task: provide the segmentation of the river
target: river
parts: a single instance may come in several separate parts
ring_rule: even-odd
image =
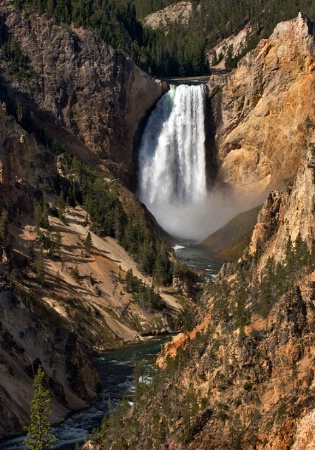
[[[177,257],[181,263],[185,264],[193,269],[202,270],[205,275],[205,279],[213,279],[220,269],[225,261],[213,255],[206,247],[196,243],[196,242],[184,240],[177,240],[175,245],[173,247]]]
[[[141,361],[147,367],[153,364],[156,355],[160,350],[162,345],[169,340],[171,336],[163,336],[147,340],[138,344],[129,345],[123,348],[109,351],[100,356],[96,356],[96,364],[100,373],[102,388],[100,392],[89,407],[72,414],[63,422],[51,428],[53,433],[58,439],[53,449],[60,450],[74,450],[76,442],[82,444],[94,428],[99,427],[104,415],[109,414],[109,403],[112,409],[124,395],[131,399],[134,391],[133,372],[136,362]],[[173,247],[178,258],[182,262],[193,268],[204,271],[206,279],[211,279],[217,274],[224,261],[211,255],[207,248],[199,245],[192,241],[182,240],[176,240],[176,245]],[[26,447],[23,442],[25,435],[0,441],[0,450],[25,450]]]
[[[103,416],[109,413],[109,404],[113,408],[123,396],[129,396],[131,400],[134,389],[133,372],[136,361],[141,361],[147,366],[152,365],[156,355],[160,350],[162,345],[171,338],[169,336],[156,337],[138,344],[129,345],[123,348],[105,352],[103,355],[96,358],[96,362],[101,377],[102,389],[89,407],[72,414],[63,422],[52,428],[53,434],[57,437],[57,441],[54,447],[57,450],[74,450],[76,442],[83,443],[93,428],[99,427],[101,423]],[[22,444],[25,436],[14,437],[0,442],[0,450],[25,450],[26,446]]]

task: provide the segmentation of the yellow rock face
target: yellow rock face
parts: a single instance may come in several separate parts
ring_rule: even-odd
[[[314,39],[309,30],[310,25],[307,19],[300,15],[296,19],[279,24],[268,40],[262,40],[259,45],[239,62],[237,69],[228,75],[213,75],[208,85],[215,111],[217,150],[217,158],[219,165],[217,181],[218,186],[226,186],[233,192],[246,195],[253,204],[265,196],[267,192],[281,185],[283,181],[296,175],[302,157],[313,140],[315,117],[314,50]]]

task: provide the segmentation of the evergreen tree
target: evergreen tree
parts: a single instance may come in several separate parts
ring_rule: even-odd
[[[4,249],[7,247],[9,239],[8,238],[8,232],[7,228],[8,222],[8,212],[6,209],[2,209],[0,217],[0,247]]]
[[[41,366],[39,366],[37,373],[35,377],[33,386],[34,388],[34,396],[32,402],[30,418],[30,426],[26,427],[27,433],[27,437],[24,441],[24,444],[31,450],[39,450],[52,448],[56,440],[55,436],[49,433],[50,429],[50,425],[48,418],[50,411],[50,405],[51,399],[49,391],[45,388],[44,383],[45,372],[43,370]]]
[[[45,280],[44,261],[43,250],[41,249],[39,257],[36,263],[36,277],[38,282],[42,287],[44,284]]]
[[[91,234],[89,231],[85,239],[84,244],[85,248],[88,253],[90,253],[91,249],[93,244]]]
[[[34,219],[37,233],[39,234],[40,232],[40,227],[47,229],[49,228],[49,223],[47,206],[46,202],[43,200],[41,201],[35,201],[34,206]]]
[[[132,269],[129,269],[126,274],[126,279],[125,277],[126,285],[126,291],[130,293],[133,291],[133,273]]]

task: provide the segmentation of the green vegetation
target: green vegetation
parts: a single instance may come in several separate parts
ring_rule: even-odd
[[[132,268],[126,272],[126,291],[133,294],[132,297],[134,302],[138,303],[142,308],[149,310],[161,310],[165,309],[165,305],[158,291],[157,287],[153,286],[149,287],[144,284],[139,278],[133,275]]]
[[[36,278],[38,283],[42,286],[44,286],[45,282],[45,276],[44,263],[44,259],[43,250],[41,249],[37,260],[35,266]]]
[[[49,227],[48,213],[47,209],[47,205],[44,199],[40,200],[42,201],[35,201],[34,204],[34,218],[36,229],[38,236],[40,233],[40,227],[48,229]]]
[[[34,388],[34,396],[32,402],[30,418],[31,424],[26,428],[27,432],[27,437],[24,441],[24,444],[31,450],[39,450],[52,448],[56,440],[55,436],[50,433],[50,424],[48,420],[48,417],[50,413],[50,405],[51,399],[49,391],[46,389],[44,381],[45,373],[40,365],[35,377],[33,386]]]
[[[256,398],[256,384],[250,376],[244,377],[242,371],[247,363],[249,368],[258,354],[258,347],[262,337],[254,335],[245,335],[244,328],[253,313],[266,316],[282,295],[286,295],[289,301],[288,310],[292,308],[292,289],[296,290],[296,282],[308,272],[314,269],[313,255],[299,234],[293,244],[289,239],[285,258],[280,265],[270,258],[258,284],[253,283],[248,274],[248,265],[252,264],[251,258],[240,264],[230,264],[229,269],[234,281],[228,282],[223,278],[209,284],[209,291],[215,297],[212,317],[213,323],[217,321],[226,333],[239,336],[237,343],[247,356],[243,367],[239,368],[240,372],[237,376],[237,365],[231,365],[231,359],[235,357],[229,350],[225,333],[218,333],[216,327],[199,332],[193,340],[187,340],[183,346],[178,348],[176,356],[167,358],[164,370],[152,369],[152,383],[143,383],[143,368],[136,368],[135,378],[136,382],[135,403],[132,413],[126,402],[122,402],[118,409],[103,421],[102,427],[92,437],[92,441],[101,445],[100,449],[112,448],[116,449],[133,448],[140,444],[143,448],[158,449],[167,441],[179,442],[186,448],[211,420],[226,423],[230,430],[227,448],[239,448],[256,434],[259,428],[260,412],[256,410],[251,411],[251,421],[248,429],[241,421],[238,412],[231,409],[231,403],[220,403],[218,397],[234,383],[239,375],[244,393],[236,400],[232,400],[238,409],[246,397],[250,395],[252,399]],[[200,397],[196,381],[205,382],[215,372],[215,387],[211,386],[206,396]],[[296,320],[295,314],[292,314],[292,322]],[[195,380],[189,386],[189,380]]]
[[[88,253],[92,252],[91,251],[91,249],[93,244],[91,234],[89,231],[84,241],[84,245],[87,252]]]
[[[15,8],[31,10],[35,8],[38,12],[54,19],[56,23],[72,24],[77,27],[81,26],[98,31],[106,43],[118,50],[129,54],[140,67],[155,76],[185,76],[206,74],[209,70],[205,52],[219,40],[226,37],[239,30],[247,23],[251,23],[254,35],[248,36],[247,43],[238,57],[232,57],[232,48],[229,49],[227,69],[235,66],[239,58],[249,50],[255,47],[259,39],[269,36],[278,22],[297,16],[299,11],[310,15],[314,13],[312,0],[288,0],[256,2],[249,0],[226,0],[219,2],[214,0],[192,1],[193,13],[187,25],[174,23],[169,25],[167,35],[164,30],[154,31],[142,25],[140,20],[148,14],[174,3],[174,0],[109,0],[105,2],[100,0],[14,0]],[[13,70],[27,72],[27,62],[11,42],[6,52],[12,63]],[[222,55],[213,55],[213,61],[217,62]],[[79,45],[79,38],[74,34],[76,45]]]
[[[252,283],[247,274],[248,267],[243,267],[236,264],[233,266],[236,274],[235,278],[229,284],[225,279],[219,280],[209,288],[214,293],[214,312],[219,320],[227,321],[233,317],[235,326],[240,329],[240,337],[242,340],[244,327],[249,322],[254,312],[262,317],[267,317],[271,309],[282,296],[288,293],[293,289],[298,279],[302,276],[314,270],[315,266],[314,258],[315,254],[314,249],[310,250],[305,242],[299,234],[293,244],[289,237],[287,244],[285,256],[282,262],[275,262],[275,258],[269,258],[261,275],[260,280],[255,279]],[[248,258],[247,266],[251,265],[251,258]],[[257,260],[254,256],[253,261]]]
[[[191,388],[184,397],[178,397],[179,391],[176,386],[176,380],[180,370],[188,359],[182,359],[182,352],[181,357],[174,360],[170,360],[166,369],[162,372],[152,368],[149,374],[141,364],[135,367],[134,377],[136,390],[134,396],[139,413],[144,406],[146,397],[154,399],[155,406],[152,414],[148,415],[145,426],[148,431],[146,439],[146,442],[142,442],[144,448],[159,449],[170,429],[174,427],[178,428],[178,423],[183,422],[184,427],[180,426],[183,431],[182,440],[185,444],[191,441],[194,417],[200,409],[195,392]],[[102,450],[112,448],[116,450],[136,447],[138,437],[139,425],[137,418],[133,415],[127,414],[131,407],[123,400],[112,414],[108,417],[104,418],[100,429],[92,435],[92,442],[96,444],[100,444]],[[161,389],[166,378],[173,387],[162,399],[160,395]],[[177,404],[180,411],[180,417],[172,416],[172,406]],[[147,383],[148,376],[153,379],[151,383]]]
[[[9,244],[8,224],[8,211],[4,208],[3,208],[0,215],[0,250],[6,250]]]
[[[51,183],[51,188],[57,190],[58,199],[56,207],[60,218],[64,218],[64,210],[66,202],[72,206],[79,204],[83,206],[87,212],[91,226],[92,231],[101,236],[110,236],[115,238],[135,259],[139,264],[140,269],[153,276],[154,284],[170,284],[173,276],[173,268],[168,251],[146,216],[144,211],[136,199],[129,206],[121,201],[121,186],[117,180],[104,179],[104,177],[68,154],[63,154],[64,171],[68,178],[57,176]],[[46,220],[42,220],[46,215],[47,208],[41,203],[36,203],[34,212],[35,216],[35,223],[39,226],[46,225]],[[87,253],[92,245],[88,236],[84,243]]]
[[[2,37],[0,37],[1,50],[1,54],[8,63],[9,74],[19,76],[17,77],[29,78],[35,74],[30,67],[29,68],[27,57],[23,54],[17,41],[10,35],[6,34],[2,34]]]

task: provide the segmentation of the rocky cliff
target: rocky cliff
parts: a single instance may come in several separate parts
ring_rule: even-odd
[[[36,126],[45,127],[46,132],[55,139],[62,141],[69,151],[90,164],[103,165],[117,176],[130,183],[131,177],[133,144],[141,121],[167,88],[141,71],[130,58],[117,53],[103,42],[97,34],[87,30],[57,25],[51,20],[24,12],[16,13],[2,5],[0,9],[1,24],[0,33],[3,42],[16,42],[26,62],[29,76],[12,75],[8,62],[2,57],[1,62],[1,70],[2,100],[16,108],[18,102],[21,115],[35,118]]]
[[[63,207],[62,215],[58,206],[58,190],[67,186],[67,177],[74,178],[67,164],[65,154],[57,155],[37,142],[35,137],[22,128],[6,110],[6,105],[2,104],[0,111],[0,180],[1,184],[0,269],[0,367],[0,438],[23,431],[23,427],[28,423],[34,373],[40,363],[48,376],[49,387],[54,399],[52,421],[60,421],[71,411],[85,406],[96,393],[99,386],[99,379],[93,360],[93,352],[115,347],[131,341],[140,341],[144,335],[174,331],[179,325],[179,317],[182,307],[174,297],[166,292],[154,297],[158,304],[149,301],[153,294],[152,277],[145,274],[119,243],[108,235],[105,239],[95,232],[83,208],[78,205]],[[141,219],[149,237],[154,227],[140,203],[121,185],[119,193],[128,214],[129,209]],[[48,222],[43,228],[35,219],[37,205],[44,201]],[[135,288],[127,285],[128,274],[132,276],[131,282],[137,283],[141,292],[136,299]],[[3,210],[8,212],[7,222],[3,220]],[[89,232],[90,242],[87,248],[86,240]],[[118,184],[116,179],[114,185],[118,190]]]
[[[49,388],[53,397],[51,421],[55,422],[65,418],[70,411],[84,407],[95,395],[100,384],[98,374],[94,366],[92,352],[73,329],[68,321],[51,308],[33,291],[24,285],[1,282],[0,305],[1,314],[0,327],[0,352],[1,366],[0,399],[1,403],[0,414],[0,437],[8,436],[23,431],[23,426],[29,423],[30,404],[33,397],[32,381],[39,365],[43,367],[47,375]]]
[[[225,77],[221,93],[217,92],[214,96],[221,96],[222,115],[218,132],[219,183],[225,183],[243,195],[248,194],[249,185],[257,198],[273,185],[279,188],[270,192],[262,208],[248,248],[238,262],[224,265],[215,281],[210,282],[200,303],[199,325],[189,333],[179,335],[165,348],[159,361],[160,370],[154,375],[152,385],[145,389],[141,384],[136,402],[124,417],[118,415],[110,421],[111,428],[104,428],[95,438],[101,449],[125,448],[140,449],[148,448],[182,450],[194,449],[205,450],[246,450],[255,449],[276,450],[313,448],[315,444],[312,420],[314,416],[314,298],[315,292],[314,237],[314,179],[312,63],[313,59],[313,41],[311,23],[300,15],[296,20],[279,24],[269,41],[262,42],[255,51],[242,61],[235,73]],[[245,89],[239,76],[254,67],[247,64],[254,59],[261,62],[260,69]],[[253,109],[253,95],[257,86],[264,87]],[[235,89],[234,104],[228,88]],[[115,419],[118,423],[119,436],[115,430]],[[285,173],[291,179],[284,182]],[[260,84],[260,76],[265,82]]]
[[[151,251],[157,242],[163,259],[167,254],[151,220],[142,205],[112,175],[118,176],[129,184],[131,177],[133,141],[141,121],[165,88],[138,69],[130,59],[116,53],[104,44],[97,34],[81,29],[60,26],[35,14],[14,13],[8,3],[0,6],[0,101],[0,282],[0,361],[0,438],[23,431],[23,426],[28,424],[34,372],[40,363],[47,374],[50,391],[53,396],[53,421],[60,421],[71,411],[86,406],[99,388],[99,380],[92,357],[94,352],[142,339],[143,335],[168,332],[177,328],[181,307],[177,300],[166,292],[159,295],[152,288],[152,276],[147,275],[121,245],[98,225],[93,224],[85,210],[79,206],[84,189],[80,184],[83,172],[88,175],[90,186],[98,179],[98,190],[93,196],[93,201],[97,200],[98,192],[104,188],[112,201],[110,213],[116,211],[115,227],[118,237],[119,219],[124,221],[119,233],[130,227],[129,243],[133,243],[134,234],[144,233]],[[69,187],[77,191],[69,205]],[[127,274],[141,294],[127,284]],[[106,206],[103,190],[102,212]],[[81,167],[80,178],[75,167]]]
[[[273,189],[296,174],[303,154],[313,136],[314,110],[314,47],[313,24],[310,20],[300,14],[298,18],[278,24],[270,38],[260,42],[256,49],[247,54],[238,64],[237,68],[228,75],[212,74],[208,87],[212,103],[213,119],[215,123],[216,161],[218,168],[216,182],[217,186],[224,187],[242,197],[244,204],[248,201],[254,203],[265,197],[269,190]]]
[[[163,28],[166,32],[169,25],[175,22],[179,22],[181,24],[187,24],[191,15],[193,10],[193,6],[191,2],[184,1],[180,1],[164,8],[165,9],[160,10],[145,17],[143,21],[145,25],[153,29],[158,29]]]
[[[140,386],[140,395],[135,405],[124,419],[119,416],[120,437],[113,438],[115,431],[107,430],[101,449],[115,448],[113,442],[135,449],[151,448],[180,450],[195,449],[234,449],[241,450],[258,449],[273,450],[313,448],[315,442],[312,422],[315,406],[313,393],[314,385],[314,299],[315,291],[314,252],[309,252],[314,240],[314,212],[310,204],[315,192],[314,169],[305,155],[295,181],[289,188],[270,194],[262,208],[252,239],[250,248],[238,263],[224,266],[215,282],[210,283],[202,300],[205,316],[191,333],[179,335],[166,346],[158,363],[163,369],[157,372],[150,387],[146,390]]]

